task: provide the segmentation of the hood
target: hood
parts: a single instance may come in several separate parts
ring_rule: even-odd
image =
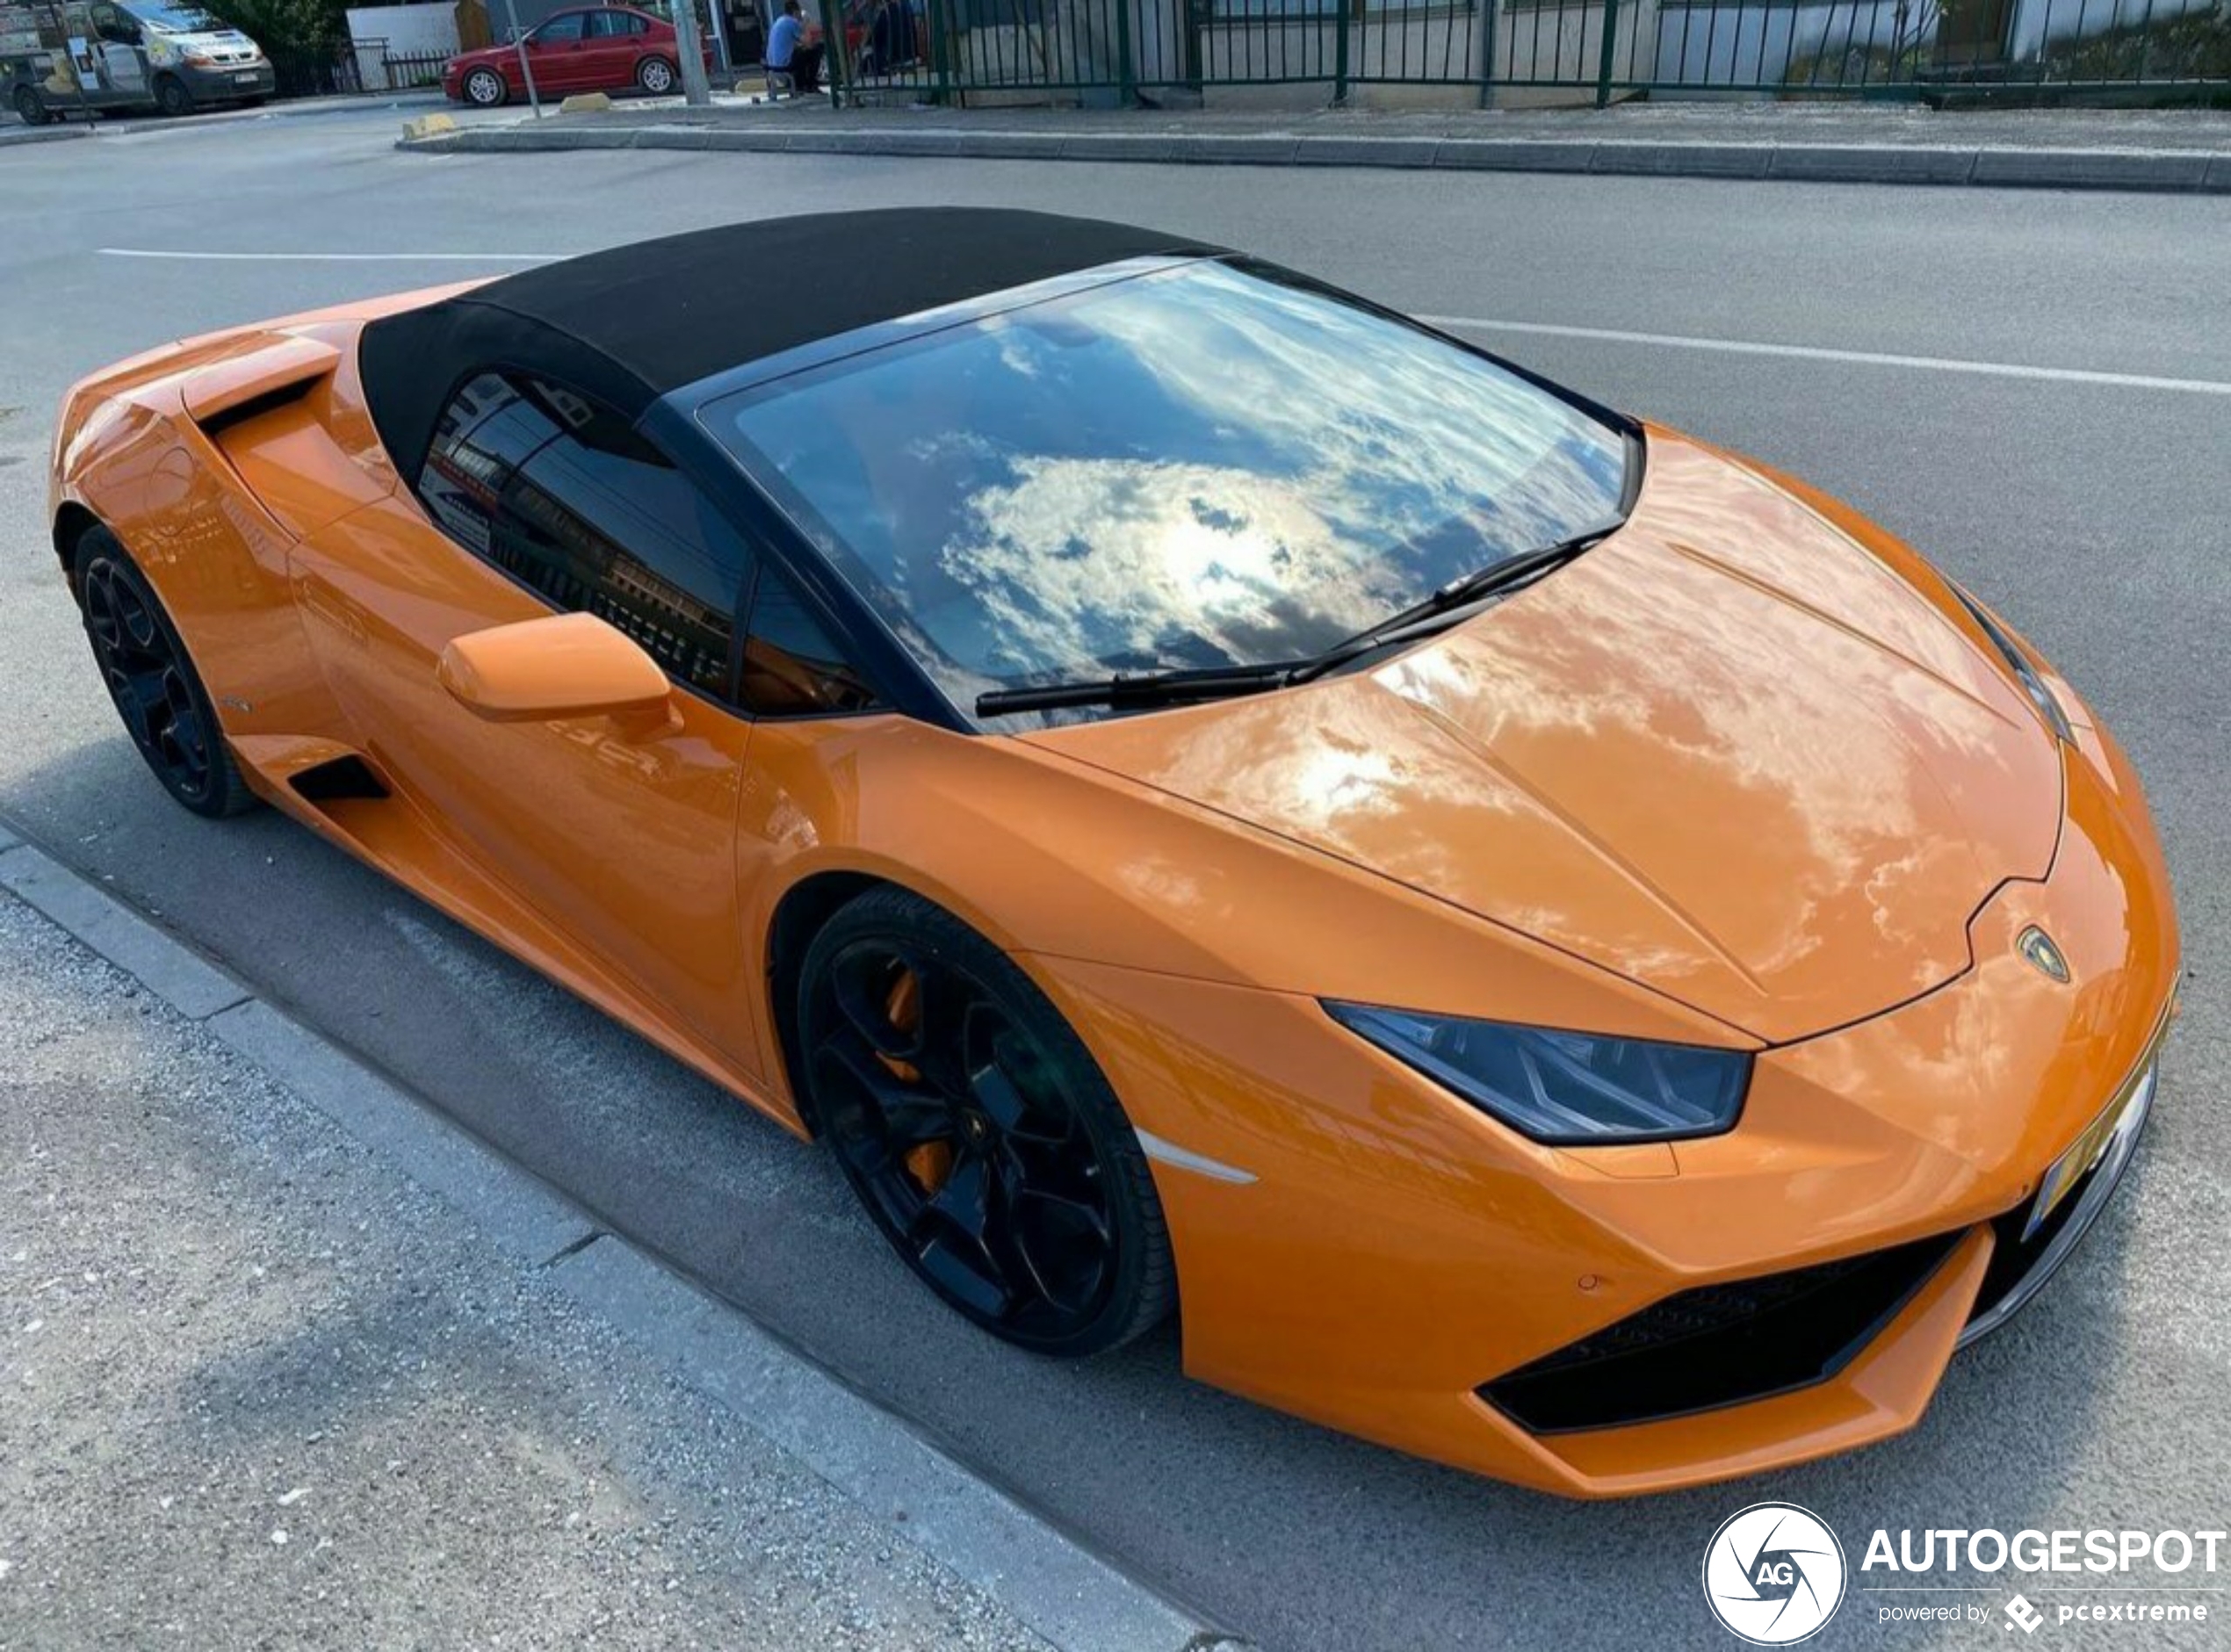
[[[237,29],[225,28],[216,30],[181,32],[156,32],[156,37],[163,42],[182,51],[260,51],[253,40]]]
[[[1947,613],[1874,555],[1763,478],[1699,444],[1654,429],[1645,483],[1629,523],[1592,552],[1474,620],[1375,669],[1267,696],[1029,733],[1023,738],[1350,862],[1614,970],[1773,1043],[1879,1014],[1949,980],[1968,967],[1967,921],[2001,883],[2048,872],[2062,815],[2059,748],[2018,689]]]

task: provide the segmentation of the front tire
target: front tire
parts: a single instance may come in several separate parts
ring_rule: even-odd
[[[192,94],[184,83],[174,76],[165,76],[159,78],[155,88],[157,105],[162,114],[170,118],[181,118],[193,113],[196,106]]]
[[[17,87],[12,98],[13,105],[19,117],[27,126],[41,126],[54,118],[36,88],[25,83]]]
[[[74,581],[87,637],[119,715],[149,768],[177,802],[197,814],[213,819],[240,814],[256,805],[225,740],[208,694],[159,597],[119,541],[105,529],[94,528],[79,537],[73,558]]]
[[[910,1267],[947,1303],[1000,1338],[1043,1354],[1076,1357],[1118,1346],[1155,1326],[1176,1304],[1176,1276],[1166,1223],[1139,1140],[1090,1053],[1049,1000],[1005,954],[949,913],[913,893],[892,887],[863,894],[838,911],[814,938],[800,970],[798,1023],[812,1114],[870,1216]]]
[[[503,77],[494,70],[482,68],[474,69],[466,78],[462,87],[466,101],[475,106],[485,108],[500,106],[509,99],[509,87]]]
[[[636,72],[637,83],[641,90],[651,96],[667,96],[674,90],[678,76],[677,67],[658,57],[646,57],[639,61]]]

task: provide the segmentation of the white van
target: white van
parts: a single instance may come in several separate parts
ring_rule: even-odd
[[[38,125],[75,111],[155,108],[168,115],[183,115],[215,104],[256,104],[275,91],[275,71],[256,42],[188,0],[0,0],[0,69],[10,105],[27,124]]]

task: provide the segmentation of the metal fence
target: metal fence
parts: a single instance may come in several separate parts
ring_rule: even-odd
[[[283,98],[333,95],[390,93],[439,86],[448,53],[390,54],[386,40],[378,39],[310,47],[267,47],[275,72],[278,96]]]
[[[833,40],[831,74],[846,94],[983,103],[1057,95],[1114,104],[1166,90],[1325,84],[1337,102],[1356,86],[1444,87],[1456,93],[1576,94],[1599,103],[1633,94],[1918,97],[1982,88],[2030,96],[2145,91],[2155,99],[2231,102],[2231,0],[850,0],[841,46]]]

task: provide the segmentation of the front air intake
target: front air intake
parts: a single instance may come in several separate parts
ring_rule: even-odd
[[[1672,1295],[1481,1387],[1480,1396],[1534,1434],[1549,1434],[1643,1424],[1760,1400],[1820,1382],[1835,1375],[1894,1319],[1950,1255],[1961,1235],[1956,1232],[1793,1271],[1697,1288]]]

